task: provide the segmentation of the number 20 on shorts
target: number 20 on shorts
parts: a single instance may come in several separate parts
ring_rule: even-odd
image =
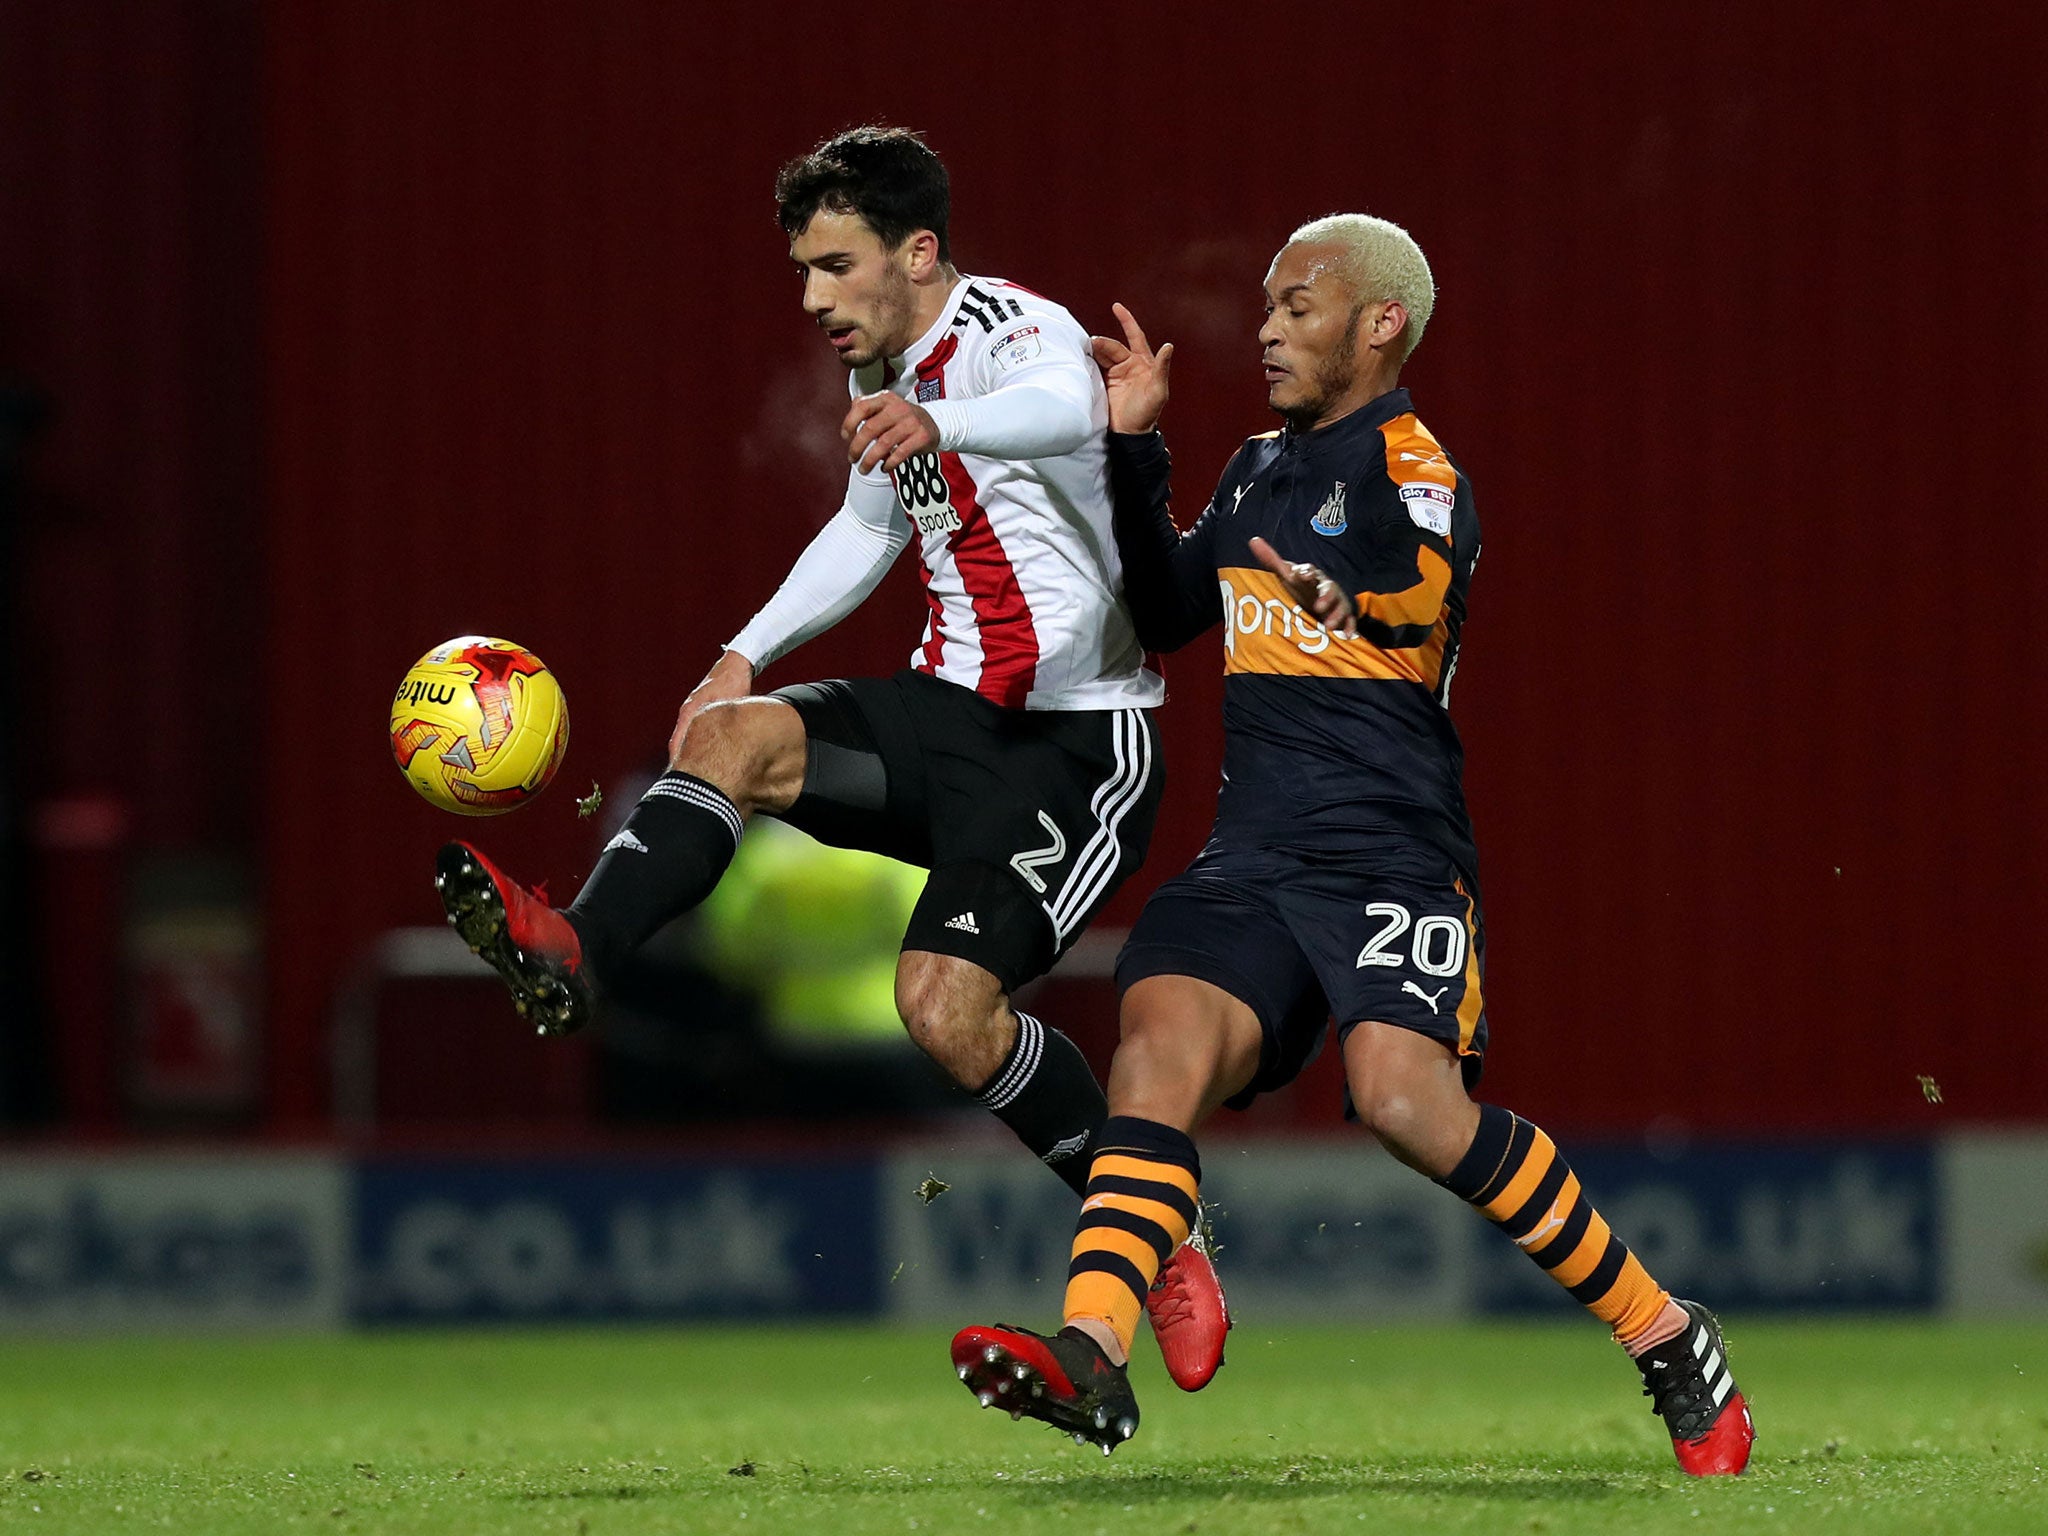
[[[1462,970],[1465,961],[1468,936],[1462,921],[1443,915],[1426,916],[1417,922],[1405,906],[1391,902],[1372,902],[1365,907],[1366,918],[1384,923],[1359,952],[1355,968],[1372,966],[1399,967],[1406,959],[1427,976],[1454,976]],[[1391,947],[1405,934],[1412,934],[1406,957]]]

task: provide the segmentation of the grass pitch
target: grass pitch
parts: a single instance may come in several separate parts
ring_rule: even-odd
[[[1038,1425],[978,1410],[949,1373],[945,1331],[859,1328],[490,1332],[298,1339],[32,1341],[0,1345],[0,1527],[10,1532],[471,1533],[631,1536],[635,1533],[1182,1532],[1797,1532],[2048,1533],[2048,1328],[1744,1322],[1729,1325],[1734,1361],[1761,1430],[1749,1477],[1698,1483],[1679,1474],[1626,1361],[1590,1326],[1301,1331],[1239,1327],[1222,1377],[1192,1398],[1172,1390],[1143,1340],[1137,1377],[1144,1418],[1138,1437],[1109,1460]]]

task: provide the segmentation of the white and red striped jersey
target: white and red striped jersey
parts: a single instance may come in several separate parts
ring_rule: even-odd
[[[852,396],[888,389],[929,410],[941,433],[937,450],[915,456],[889,476],[851,473],[845,505],[798,561],[789,579],[730,646],[760,668],[838,621],[864,598],[906,543],[916,540],[928,617],[910,665],[1010,708],[1075,710],[1154,706],[1164,701],[1164,681],[1148,664],[1120,598],[1121,570],[1112,528],[1106,461],[1107,398],[1083,329],[1063,307],[1000,279],[961,277],[932,328],[898,357],[857,372],[848,381]]]

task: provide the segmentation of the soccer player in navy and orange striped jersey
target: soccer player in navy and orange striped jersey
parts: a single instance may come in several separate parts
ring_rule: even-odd
[[[1664,1291],[1603,1219],[1548,1136],[1507,1109],[1472,1101],[1487,1043],[1477,860],[1461,787],[1462,749],[1447,712],[1480,532],[1470,486],[1396,382],[1434,307],[1428,263],[1403,229],[1363,215],[1338,215],[1297,229],[1268,271],[1262,344],[1268,402],[1286,424],[1243,445],[1198,522],[1183,536],[1169,514],[1167,455],[1154,427],[1166,401],[1171,345],[1154,350],[1122,305],[1123,341],[1094,340],[1110,391],[1112,479],[1129,606],[1148,649],[1175,650],[1220,621],[1225,629],[1224,776],[1212,838],[1192,867],[1156,891],[1119,958],[1123,1033],[1074,1245],[1061,1333],[970,1327],[954,1340],[955,1365],[975,1392],[1110,1449],[1136,1429],[1137,1405],[1122,1370],[1149,1286],[1196,1216],[1201,1168],[1192,1134],[1219,1105],[1240,1106],[1296,1076],[1334,1018],[1355,1113],[1393,1155],[1475,1206],[1611,1331],[1635,1359],[1684,1469],[1695,1474],[1741,1472],[1754,1434],[1711,1313]]]

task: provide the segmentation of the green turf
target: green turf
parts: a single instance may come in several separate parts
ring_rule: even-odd
[[[978,1410],[947,1369],[944,1329],[644,1330],[393,1335],[310,1339],[28,1341],[0,1344],[0,1530],[31,1532],[494,1532],[610,1536],[647,1532],[1205,1532],[1361,1531],[1639,1533],[1689,1531],[2048,1532],[2048,1329],[1737,1321],[1728,1330],[1763,1435],[1750,1477],[1702,1484],[1680,1476],[1624,1360],[1590,1327],[1287,1331],[1241,1327],[1220,1380],[1194,1398],[1173,1391],[1144,1344],[1137,1379],[1146,1417],[1137,1439],[1108,1460],[1037,1425]]]

